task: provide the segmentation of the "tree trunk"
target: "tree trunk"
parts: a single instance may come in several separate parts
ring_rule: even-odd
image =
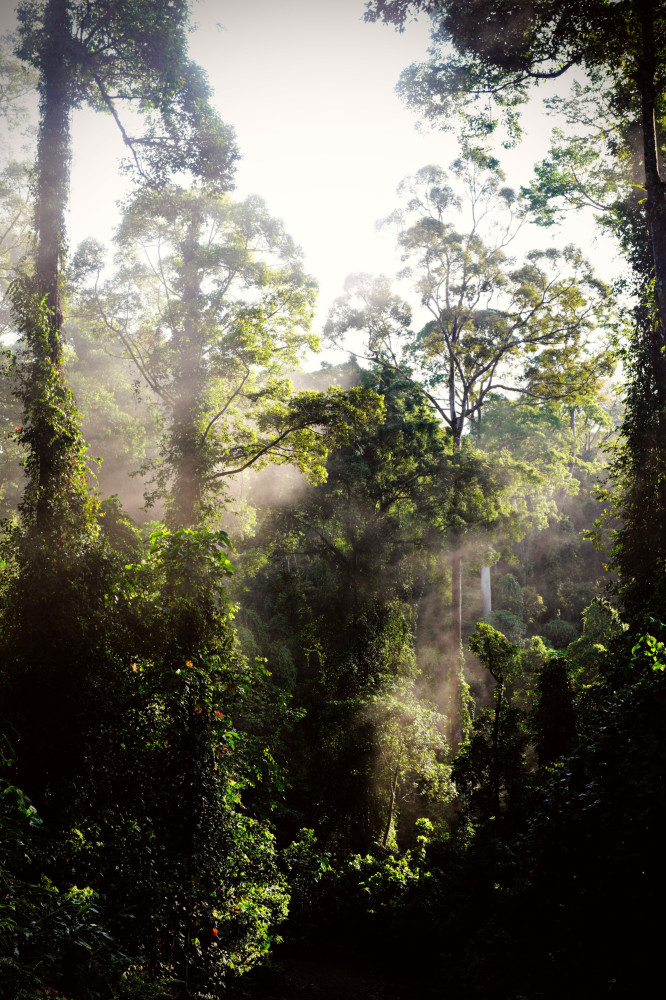
[[[37,155],[37,187],[36,226],[38,242],[37,263],[37,277],[40,300],[45,300],[49,310],[48,337],[48,349],[51,362],[58,367],[62,359],[62,274],[66,248],[66,228],[65,215],[69,192],[69,169],[71,156],[69,74],[67,53],[71,39],[67,13],[67,0],[50,0],[46,17],[46,41],[43,62],[40,109],[40,124]]]
[[[451,582],[452,594],[452,642],[458,650],[462,642],[462,554],[460,548],[460,540],[457,533],[454,537],[454,548],[451,555],[450,565],[452,578]]]
[[[204,464],[201,437],[202,394],[203,390],[200,353],[199,316],[200,277],[197,262],[197,252],[201,221],[195,214],[189,223],[187,234],[180,248],[182,255],[181,303],[183,310],[181,326],[173,336],[177,354],[177,368],[174,389],[175,402],[170,433],[170,450],[175,468],[167,521],[170,527],[177,529],[196,527],[201,519],[204,488]]]
[[[185,823],[183,848],[185,853],[185,892],[189,897],[186,904],[190,912],[195,897],[196,871],[195,860],[200,811],[197,792],[199,786],[198,771],[196,698],[193,690],[189,689],[187,696],[188,729],[185,741],[184,779],[185,779],[183,816]],[[188,915],[188,929],[185,937],[182,955],[182,966],[179,977],[184,983],[184,997],[189,997],[190,973],[192,962],[192,954],[191,935],[189,931],[191,916]]]
[[[656,108],[657,100],[656,81],[659,70],[654,40],[654,5],[641,3],[638,11],[641,29],[641,46],[638,70],[638,82],[641,99],[641,116],[646,194],[646,211],[654,272],[656,316],[649,328],[649,345],[653,395],[650,401],[653,411],[653,446],[657,449],[647,468],[641,470],[643,476],[649,474],[653,480],[653,502],[659,534],[663,535],[663,515],[666,510],[666,477],[663,471],[663,464],[666,453],[666,187],[660,173],[659,151],[656,130]]]
[[[495,693],[495,711],[493,727],[492,746],[492,764],[493,770],[492,783],[493,805],[496,820],[500,814],[500,794],[501,782],[499,752],[499,740],[501,713],[503,705],[503,682],[496,679],[497,686]]]
[[[449,681],[449,724],[448,737],[452,746],[456,745],[460,738],[459,671],[460,667],[459,660],[462,643],[462,540],[460,531],[456,525],[451,533],[451,552],[450,559],[451,581],[451,639]],[[459,452],[461,445],[462,422],[457,422],[454,426],[454,452]],[[457,480],[454,484],[454,491],[452,507],[453,517],[457,520],[458,508],[458,494],[459,488]]]
[[[658,320],[653,331],[652,362],[659,399],[659,404],[663,406],[666,395],[666,271],[666,189],[660,176],[655,117],[657,64],[654,37],[654,11],[651,5],[642,3],[638,5],[641,27],[641,53],[639,63],[639,83],[641,98],[641,117],[646,190],[647,194],[646,207],[655,277],[655,292]]]
[[[492,612],[492,598],[491,583],[490,566],[483,566],[481,572],[482,613],[484,617],[488,615]]]
[[[455,748],[460,743],[462,736],[462,727],[460,697],[460,683],[462,632],[462,558],[457,534],[454,539],[454,548],[450,557],[452,599],[451,644],[448,654],[449,667],[448,672],[448,715],[447,738],[451,747]]]
[[[25,333],[36,365],[26,386],[24,422],[31,426],[34,461],[33,482],[37,492],[32,502],[37,526],[47,532],[52,525],[52,500],[62,492],[58,481],[63,439],[59,407],[52,403],[58,396],[66,409],[68,396],[61,371],[63,310],[62,303],[63,268],[66,250],[66,227],[65,216],[69,193],[69,168],[71,153],[70,117],[71,110],[70,75],[67,54],[71,42],[66,0],[49,0],[46,16],[46,35],[42,60],[40,92],[40,123],[37,149],[35,226],[37,237],[36,277],[38,298],[46,307],[45,322],[33,314]]]
[[[390,795],[387,820],[382,841],[382,846],[386,847],[392,823],[395,806],[396,793],[399,774],[399,770],[397,767],[392,782]]]

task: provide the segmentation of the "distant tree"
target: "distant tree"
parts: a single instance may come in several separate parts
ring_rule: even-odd
[[[415,337],[410,331],[411,309],[392,294],[387,281],[362,275],[348,278],[346,295],[335,302],[326,327],[328,337],[339,344],[347,332],[358,330],[367,333],[366,354],[375,361],[412,376],[451,432],[455,448],[459,447],[467,425],[480,419],[485,401],[492,392],[500,390],[518,393],[532,399],[575,399],[610,369],[608,353],[590,350],[589,336],[608,319],[608,290],[594,276],[590,266],[574,248],[529,252],[519,267],[506,252],[519,227],[526,208],[512,190],[503,186],[504,176],[494,161],[473,152],[452,164],[453,178],[462,194],[455,192],[444,169],[429,166],[402,182],[399,191],[406,206],[387,218],[385,224],[396,229],[398,246],[406,266],[400,277],[410,279],[431,319]]]
[[[356,432],[345,447],[337,449],[328,458],[326,480],[297,498],[294,504],[270,513],[266,523],[275,532],[271,548],[278,559],[288,558],[293,569],[307,573],[312,560],[327,565],[334,591],[326,596],[331,614],[332,639],[340,633],[334,619],[361,612],[367,600],[391,601],[397,594],[407,600],[418,600],[426,579],[429,553],[439,548],[441,534],[447,522],[455,471],[452,467],[450,448],[424,400],[411,384],[390,371],[381,368],[357,373],[364,386],[373,387],[385,399],[386,419],[381,425]],[[329,604],[334,599],[337,611]]]
[[[526,602],[520,616],[530,633],[541,633],[541,623],[559,613],[576,629],[583,609],[611,580],[606,571],[609,556],[596,548],[585,534],[604,511],[598,495],[600,484],[608,481],[608,450],[617,437],[622,405],[614,385],[602,382],[599,390],[576,403],[547,402],[537,406],[498,395],[488,400],[481,424],[474,427],[472,438],[491,460],[511,456],[517,470],[531,470],[508,488],[511,503],[522,527],[523,537],[515,541],[496,535],[495,548],[503,554],[496,567],[493,588],[493,608],[513,610],[501,600],[498,578],[510,571],[520,582]]]
[[[325,330],[332,343],[342,346],[348,333],[363,332],[366,337],[363,356],[408,378],[420,390],[451,433],[454,450],[461,450],[465,431],[481,422],[484,407],[498,391],[515,393],[533,401],[545,399],[576,401],[606,374],[612,365],[607,351],[591,345],[592,332],[608,320],[608,292],[576,249],[531,251],[518,266],[507,253],[525,212],[518,196],[503,185],[504,177],[496,162],[472,150],[453,164],[452,173],[461,194],[455,192],[444,170],[428,166],[403,182],[399,190],[406,205],[386,220],[397,229],[397,239],[406,267],[401,276],[410,280],[432,319],[415,335],[410,328],[411,308],[392,292],[386,279],[359,275],[348,278],[346,294],[334,303]],[[465,519],[461,510],[450,534],[454,638],[462,641],[462,531]]]
[[[375,735],[378,781],[386,796],[385,823],[380,843],[386,848],[401,803],[413,789],[420,789],[422,796],[426,785],[430,796],[441,801],[449,791],[449,768],[446,763],[447,745],[443,732],[446,720],[429,704],[416,698],[411,690],[397,686],[388,693],[374,698],[367,707],[368,714],[374,725]]]
[[[80,321],[96,330],[98,342],[134,365],[137,377],[154,395],[167,423],[159,457],[154,469],[152,498],[167,498],[169,522],[174,526],[190,526],[215,517],[224,483],[251,467],[292,462],[313,479],[321,478],[328,446],[346,441],[349,430],[380,416],[381,400],[369,389],[294,392],[289,376],[305,353],[319,343],[310,329],[316,291],[314,280],[303,271],[302,253],[258,198],[252,197],[238,204],[223,196],[171,187],[158,191],[144,190],[128,207],[118,234],[120,265],[116,277],[82,295]]]
[[[156,459],[159,448],[159,440],[164,428],[164,420],[151,393],[142,386],[133,365],[108,343],[100,343],[92,325],[77,319],[75,297],[69,292],[70,314],[66,326],[67,349],[64,360],[64,371],[82,414],[81,430],[93,460],[94,486],[104,498],[116,493],[125,510],[133,517],[143,520],[149,515],[144,510],[144,482],[135,474],[138,469]]]
[[[9,287],[16,276],[19,263],[32,249],[31,215],[32,211],[29,195],[31,169],[25,162],[11,161],[0,172],[0,337],[14,331],[11,313],[11,304],[8,295]]]
[[[11,160],[0,172],[0,338],[2,357],[0,364],[0,466],[2,473],[0,504],[6,513],[16,510],[25,484],[20,463],[25,454],[19,440],[23,422],[22,408],[15,396],[16,382],[16,349],[13,344],[15,329],[12,313],[10,289],[16,277],[18,264],[32,248],[31,211],[29,196],[30,170],[27,164]],[[0,59],[0,87],[4,79],[4,67]]]
[[[483,818],[493,817],[497,820],[501,817],[502,791],[510,793],[521,775],[524,755],[527,740],[521,730],[520,713],[511,707],[507,699],[507,687],[520,671],[520,649],[506,639],[504,635],[485,623],[479,622],[469,641],[469,650],[476,654],[495,682],[493,694],[494,702],[492,713],[482,713],[475,721],[468,741],[455,764],[452,776]]]

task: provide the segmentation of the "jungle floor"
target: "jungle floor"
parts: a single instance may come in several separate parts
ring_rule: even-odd
[[[437,995],[441,998],[441,983],[438,991],[435,984],[394,974],[384,965],[380,966],[370,960],[361,961],[342,954],[326,953],[285,946],[277,949],[269,965],[254,970],[229,988],[222,996],[227,1000],[412,1000],[415,996],[422,1000],[429,1000]]]

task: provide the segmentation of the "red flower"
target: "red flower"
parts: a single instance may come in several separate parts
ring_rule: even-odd
[[[213,937],[217,937],[219,932],[217,928],[213,927],[215,928],[212,928],[212,935]]]

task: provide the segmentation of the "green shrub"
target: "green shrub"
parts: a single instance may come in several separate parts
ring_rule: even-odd
[[[548,622],[541,626],[541,631],[543,635],[557,649],[563,649],[578,638],[579,634],[579,630],[573,623],[557,618]]]

